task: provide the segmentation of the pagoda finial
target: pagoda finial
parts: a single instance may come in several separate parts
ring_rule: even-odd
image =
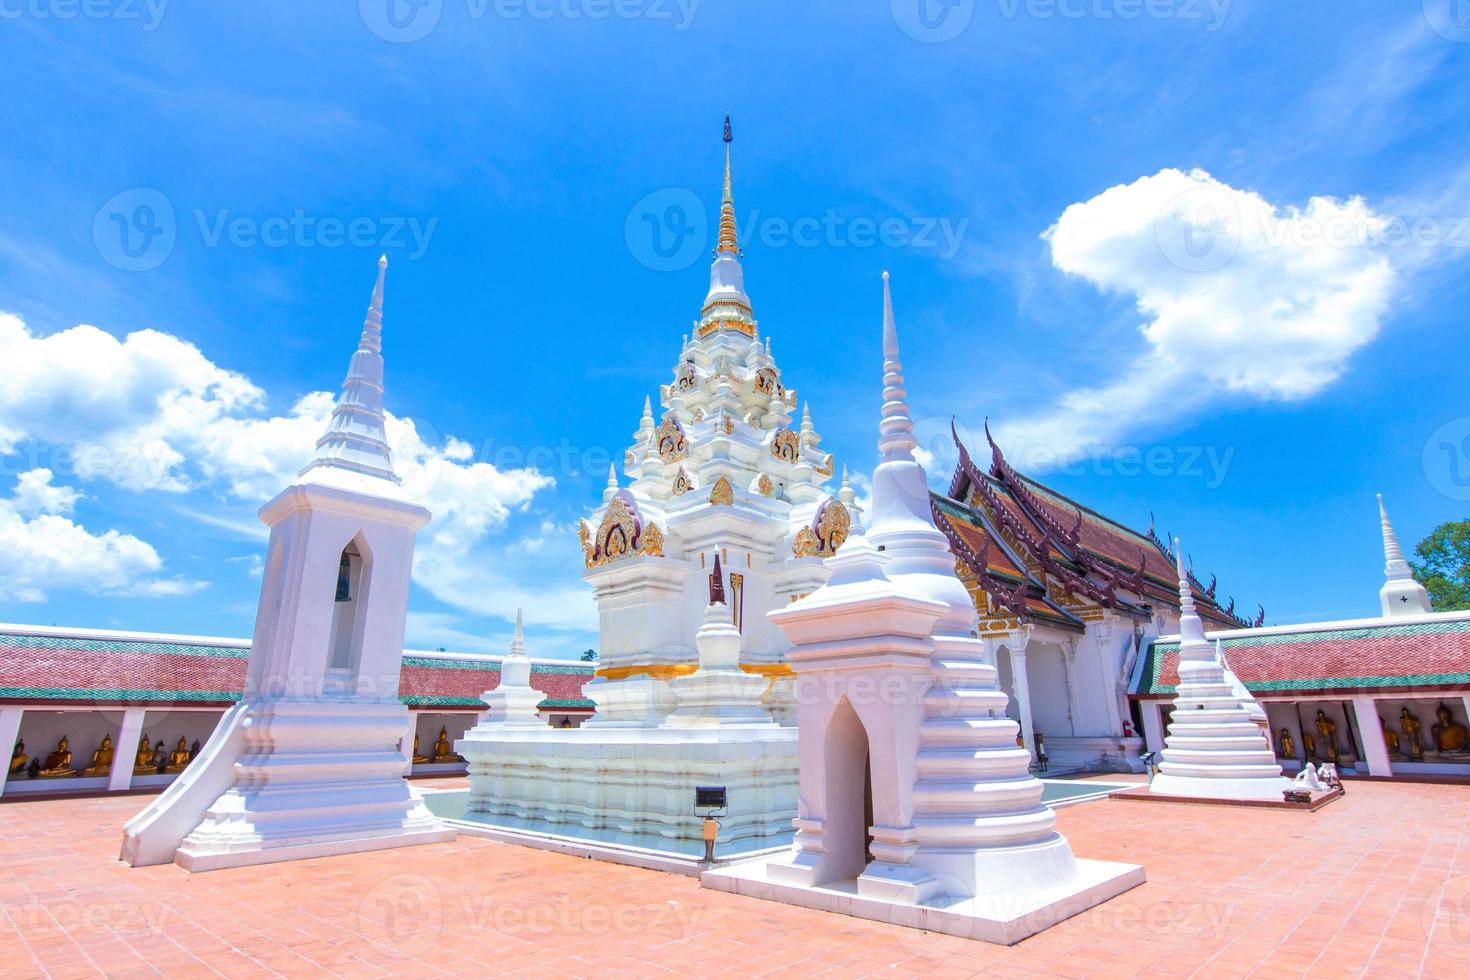
[[[522,608],[517,608],[515,627],[509,650],[512,655],[525,655],[525,646]]]
[[[300,474],[319,468],[343,469],[399,484],[399,479],[393,472],[390,452],[386,437],[383,403],[383,360],[381,355],[382,309],[387,256],[379,258],[377,276],[365,317],[358,348],[350,362],[346,379],[326,431],[317,442],[315,456]]]
[[[1432,603],[1424,586],[1414,578],[1413,571],[1403,554],[1385,507],[1382,494],[1377,494],[1385,562],[1385,583],[1380,591],[1381,608],[1385,616],[1411,615],[1433,612]]]
[[[917,445],[904,386],[904,380],[890,290],[889,275],[885,270],[883,274],[883,352],[884,360],[882,420],[880,424],[879,450],[882,462],[914,459],[913,450]]]
[[[724,580],[720,562],[720,555],[716,553],[711,574],[709,578],[710,587],[709,600],[709,605],[726,605],[726,598],[724,588]]]
[[[610,463],[608,477],[603,496],[605,502],[610,502],[614,496],[618,493],[620,488],[615,463]]]
[[[1175,562],[1179,585],[1180,607],[1180,629],[1182,645],[1205,644],[1205,637],[1203,623],[1197,612],[1193,596],[1189,575],[1185,568],[1183,554],[1179,539],[1174,538]]]
[[[739,251],[733,200],[733,190],[731,172],[731,151],[730,146],[733,139],[730,118],[728,112],[725,116],[724,131],[725,155],[720,224],[716,252],[720,254],[738,255]]]

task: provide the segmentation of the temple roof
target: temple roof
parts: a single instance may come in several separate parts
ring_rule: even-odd
[[[1046,604],[1074,619],[1079,608],[1105,607],[1146,619],[1152,607],[1179,608],[1178,580],[1173,552],[1153,531],[1139,532],[1073,500],[1012,469],[995,441],[990,440],[992,462],[988,472],[980,471],[956,433],[960,459],[947,497],[933,494],[936,521],[984,587],[987,577],[996,588],[985,588],[995,603],[1012,616],[1018,612],[1016,593],[1007,589],[1020,581],[1020,567],[1028,570],[1028,614],[1038,592],[1049,600]],[[1235,615],[1233,599],[1227,607],[1217,600],[1215,580],[1203,585],[1190,571],[1189,577],[1201,617],[1208,623],[1233,629],[1254,625]],[[983,555],[986,567],[981,569],[977,559]]]
[[[1470,684],[1470,612],[1426,614],[1410,620],[1400,618],[1321,623],[1303,626],[1223,631],[1206,635],[1211,642],[1219,640],[1221,650],[1232,671],[1254,695],[1292,695],[1355,694],[1436,690],[1461,692]],[[1179,637],[1159,637],[1147,645],[1131,681],[1129,695],[1141,698],[1172,698],[1176,693]]]
[[[251,649],[249,640],[0,625],[0,701],[101,707],[173,705],[225,706],[241,699]],[[405,651],[400,676],[400,701],[411,707],[484,708],[480,694],[499,685],[499,657]],[[532,664],[532,686],[546,694],[541,709],[592,710],[594,703],[582,696],[582,687],[594,675],[592,665],[541,661]]]

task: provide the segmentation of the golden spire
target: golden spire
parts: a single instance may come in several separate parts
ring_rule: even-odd
[[[730,118],[728,112],[725,116],[723,140],[725,144],[725,161],[720,223],[716,254],[729,254],[738,256],[739,250],[737,239],[732,187],[730,160],[730,145],[733,139]]]

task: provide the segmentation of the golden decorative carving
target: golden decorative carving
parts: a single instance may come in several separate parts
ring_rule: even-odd
[[[834,472],[834,465],[833,456],[828,453],[823,462],[814,467],[815,472],[824,477],[831,477]]]
[[[757,484],[757,488],[760,493],[767,496],[773,496],[775,489],[774,485],[768,475],[762,474],[759,479]]]
[[[800,441],[798,435],[790,429],[782,427],[775,432],[771,445],[771,453],[774,457],[793,464],[797,461],[800,449]]]
[[[796,532],[796,537],[791,540],[791,553],[799,558],[811,558],[823,544],[817,540],[817,533],[807,526]]]
[[[1418,761],[1423,759],[1424,752],[1421,731],[1421,723],[1417,716],[1413,715],[1407,707],[1402,707],[1400,718],[1400,727],[1403,738],[1405,749],[1410,760]]]
[[[691,361],[685,361],[680,366],[676,374],[675,389],[682,391],[693,387],[697,381],[697,372],[695,364]]]
[[[733,488],[728,479],[722,476],[716,481],[711,490],[710,497],[710,503],[714,505],[723,505],[728,506],[733,505],[734,499]]]
[[[850,531],[851,517],[846,507],[838,500],[830,498],[818,513],[816,532],[820,545],[818,553],[825,556],[834,554],[847,539]]]
[[[692,415],[692,419],[695,423],[702,422],[705,416],[704,410],[701,408],[696,408]]]
[[[629,508],[628,500],[621,496],[615,496],[608,505],[602,521],[593,537],[589,540],[586,521],[579,523],[579,532],[584,554],[584,562],[588,568],[603,566],[629,556],[640,550],[640,536],[646,535],[649,529],[643,527]],[[658,539],[658,548],[662,547],[661,534]]]
[[[734,421],[727,414],[723,416],[723,429],[726,435],[733,434],[734,428]]]
[[[674,496],[680,496],[688,492],[693,489],[693,485],[684,468],[682,466],[676,475],[672,486],[671,491]]]
[[[668,415],[655,432],[657,453],[663,462],[670,463],[687,458],[688,444],[681,426],[673,415]]]
[[[134,762],[134,774],[142,774],[155,771],[157,765],[148,735],[145,731],[140,738]]]
[[[641,532],[638,549],[641,554],[653,556],[663,556],[664,539],[662,531],[654,524],[650,523]]]
[[[756,334],[754,324],[735,319],[718,318],[702,322],[698,329],[698,336],[703,338],[720,329],[730,329],[752,337]]]
[[[774,368],[764,367],[757,371],[754,381],[754,392],[762,394],[773,395],[777,397],[784,397],[785,391],[779,380],[778,372]]]

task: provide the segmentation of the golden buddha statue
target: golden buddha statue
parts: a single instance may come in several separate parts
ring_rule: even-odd
[[[1306,746],[1308,759],[1316,758],[1317,753],[1317,740],[1313,738],[1311,732],[1302,732],[1302,745]]]
[[[1280,731],[1279,736],[1279,754],[1281,758],[1295,759],[1295,748],[1294,741],[1287,728],[1283,727]]]
[[[465,761],[453,752],[452,746],[447,736],[447,728],[441,726],[441,731],[433,746],[432,763],[445,763],[460,762]]]
[[[57,749],[49,754],[39,772],[39,776],[47,778],[60,778],[77,776],[77,771],[71,766],[73,757],[69,747],[69,739],[64,735],[59,741]]]
[[[165,773],[181,773],[187,766],[190,760],[190,754],[185,737],[180,737],[175,750],[169,753]]]
[[[412,762],[414,764],[427,764],[431,760],[426,756],[419,754],[419,737],[416,731],[414,736]]]
[[[146,732],[141,736],[135,756],[134,767],[134,775],[152,772],[157,768],[149,738]]]
[[[1388,723],[1380,718],[1381,726],[1384,739],[1387,750],[1391,756],[1401,756],[1401,745],[1399,735],[1388,726]]]
[[[1470,734],[1464,726],[1454,722],[1450,707],[1442,701],[1436,709],[1437,722],[1431,729],[1437,750],[1441,753],[1462,754],[1466,752],[1467,743],[1470,739]]]
[[[1421,724],[1418,718],[1405,706],[1401,710],[1400,727],[1407,752],[1408,759],[1416,761],[1423,759],[1423,745],[1421,735]]]
[[[86,776],[101,776],[109,774],[114,760],[114,746],[110,736],[105,735],[99,748],[92,754],[91,763],[82,773]]]
[[[1326,758],[1335,763],[1339,760],[1339,751],[1335,737],[1336,724],[1319,708],[1316,715],[1315,725]]]
[[[24,770],[29,760],[24,750],[24,744],[23,740],[18,740],[14,747],[9,768],[9,774],[15,774]]]

